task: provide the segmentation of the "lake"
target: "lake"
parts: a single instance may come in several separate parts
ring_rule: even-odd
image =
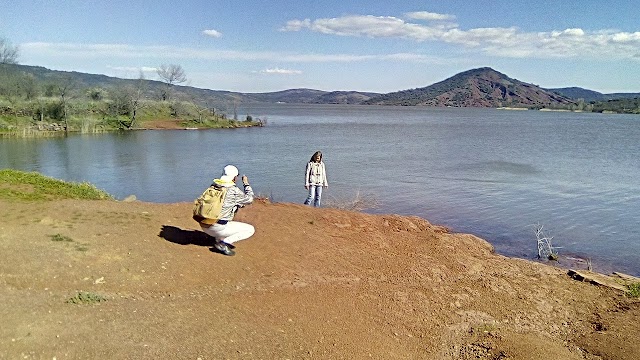
[[[163,130],[39,139],[0,139],[0,167],[34,171],[65,180],[90,182],[121,199],[134,193],[140,201],[175,202],[193,201],[227,163],[234,163],[250,180],[256,192],[275,201],[301,203],[307,194],[303,186],[305,164],[317,149],[323,152],[330,184],[323,196],[324,201],[349,199],[358,194],[377,200],[380,206],[367,212],[416,215],[457,232],[472,233],[491,242],[498,253],[530,259],[537,256],[535,225],[542,224],[566,263],[565,257],[590,258],[595,271],[618,271],[640,276],[640,115],[629,115],[458,108],[384,107],[377,106],[273,104],[242,108],[239,114],[267,119],[267,127],[217,130]]]

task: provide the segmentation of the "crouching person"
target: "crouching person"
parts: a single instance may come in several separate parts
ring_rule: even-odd
[[[215,238],[214,250],[228,256],[235,255],[233,243],[250,237],[254,234],[255,229],[252,225],[232,220],[238,209],[253,202],[254,194],[247,177],[244,174],[241,179],[242,180],[244,191],[236,186],[237,177],[239,173],[237,168],[232,165],[228,165],[224,168],[222,176],[218,179],[214,179],[212,187],[223,191],[222,205],[218,216],[214,219],[204,218],[194,214],[194,220],[198,221],[203,231],[207,234]]]

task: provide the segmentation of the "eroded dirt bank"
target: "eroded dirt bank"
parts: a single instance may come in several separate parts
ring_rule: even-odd
[[[452,234],[417,217],[379,216],[328,209],[315,209],[293,204],[257,203],[241,211],[236,218],[255,224],[257,231],[253,238],[237,244],[237,255],[229,258],[209,251],[210,241],[189,217],[191,205],[132,202],[66,200],[42,203],[0,202],[0,358],[55,359],[364,359],[639,359],[640,303],[613,290],[570,279],[565,270],[493,254],[490,244],[472,235]],[[100,302],[68,302],[80,292],[107,299]]]

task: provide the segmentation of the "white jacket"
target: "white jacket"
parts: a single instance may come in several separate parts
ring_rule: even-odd
[[[318,186],[323,186],[325,187],[329,185],[327,179],[325,166],[323,162],[309,162],[306,167],[305,176],[305,186],[315,185]]]

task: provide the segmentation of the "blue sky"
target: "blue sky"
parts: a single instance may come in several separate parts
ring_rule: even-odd
[[[158,79],[154,69],[163,64],[179,64],[185,69],[189,85],[203,88],[244,92],[263,92],[299,88],[388,92],[427,86],[465,70],[488,66],[511,77],[547,88],[577,86],[601,92],[640,92],[640,12],[637,0],[604,2],[591,0],[551,1],[546,0],[530,1],[428,1],[294,0],[251,1],[233,0],[214,1],[122,0],[5,0],[0,3],[0,36],[20,47],[19,63],[58,70],[86,72],[126,78],[137,78],[142,70],[147,79]]]

